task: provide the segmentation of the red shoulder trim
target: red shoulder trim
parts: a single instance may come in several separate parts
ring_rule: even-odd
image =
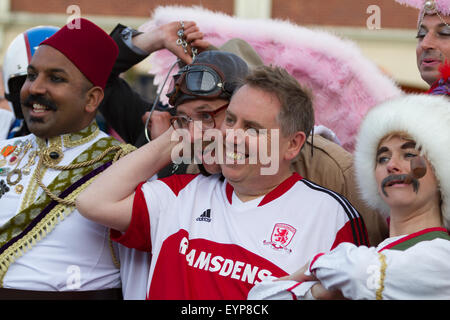
[[[232,205],[232,196],[234,188],[227,182],[226,185],[226,195],[230,205],[231,203]]]
[[[111,240],[118,242],[129,248],[134,248],[143,251],[151,252],[150,223],[147,205],[144,195],[142,191],[142,186],[146,181],[140,183],[136,189],[133,203],[132,216],[130,224],[125,233],[122,233],[116,230],[111,229],[110,236]]]
[[[367,232],[365,226],[361,217],[358,217],[346,222],[344,226],[337,232],[334,242],[330,249],[331,251],[335,248],[340,244],[344,242],[354,243],[357,246],[364,245],[369,247]],[[363,236],[359,233],[362,232]]]

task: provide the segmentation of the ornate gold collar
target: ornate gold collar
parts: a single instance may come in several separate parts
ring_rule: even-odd
[[[78,132],[74,133],[65,134],[61,136],[51,137],[53,138],[48,139],[48,145],[46,140],[41,138],[37,137],[37,142],[40,148],[45,148],[48,146],[58,146],[58,145],[62,147],[62,143],[65,148],[70,148],[82,145],[94,139],[98,134],[100,130],[95,121],[90,124],[90,125]]]
[[[94,120],[90,125],[78,132],[74,133],[65,134],[61,136],[52,137],[47,141],[41,138],[37,137],[37,142],[39,150],[41,150],[41,155],[44,159],[45,162],[54,165],[58,164],[62,160],[63,156],[63,148],[71,148],[82,145],[92,140],[99,134],[100,130],[96,122]]]

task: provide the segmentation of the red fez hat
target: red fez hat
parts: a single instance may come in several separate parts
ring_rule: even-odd
[[[52,36],[41,43],[41,45],[49,45],[64,54],[95,86],[99,86],[104,89],[109,76],[118,54],[118,46],[111,37],[95,24],[88,20],[80,17],[78,20],[74,20],[62,28]]]

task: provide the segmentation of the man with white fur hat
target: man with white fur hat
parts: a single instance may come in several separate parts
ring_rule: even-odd
[[[324,294],[339,290],[346,298],[355,299],[448,299],[450,295],[450,279],[447,275],[450,270],[450,237],[448,231],[450,227],[450,169],[448,162],[450,151],[447,147],[450,143],[449,125],[450,121],[450,103],[445,97],[419,95],[404,97],[387,102],[371,110],[363,121],[357,141],[355,160],[357,180],[363,198],[369,206],[382,212],[390,218],[390,237],[376,247],[355,246],[345,242],[330,252],[317,254],[311,262],[294,274],[279,281],[264,283],[254,288],[249,297],[254,299],[269,298],[290,298],[297,281],[319,281],[315,291]],[[268,290],[278,287],[275,295]]]

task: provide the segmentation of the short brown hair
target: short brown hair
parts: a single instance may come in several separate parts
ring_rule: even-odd
[[[314,127],[314,113],[311,96],[310,92],[301,86],[296,79],[292,76],[283,68],[276,66],[259,66],[252,71],[244,80],[244,85],[248,85],[254,88],[258,88],[276,95],[281,105],[281,110],[277,117],[283,136],[289,136],[299,131],[303,131],[307,138]]]

